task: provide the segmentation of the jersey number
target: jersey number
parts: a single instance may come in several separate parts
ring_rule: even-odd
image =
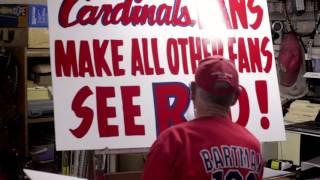
[[[224,180],[222,179],[229,180],[242,180],[244,179],[241,173],[237,170],[233,170],[231,169],[230,171],[229,169],[225,175],[224,174],[223,170],[219,170],[212,173],[212,178],[210,179],[215,180]],[[252,172],[249,172],[246,177],[245,179],[248,180],[257,180],[257,179],[256,175]]]

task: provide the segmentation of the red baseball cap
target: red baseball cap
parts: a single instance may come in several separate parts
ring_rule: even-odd
[[[196,71],[195,76],[195,81],[198,86],[204,90],[212,94],[217,95],[226,95],[234,93],[238,91],[239,87],[238,73],[233,63],[226,59],[221,56],[212,56],[206,58],[200,62]]]
[[[281,45],[280,54],[279,52],[278,60],[280,67],[280,84],[284,86],[289,87],[291,86],[297,81],[301,66],[303,65],[303,62],[301,48],[299,41],[294,33],[287,33],[289,34],[284,34]]]

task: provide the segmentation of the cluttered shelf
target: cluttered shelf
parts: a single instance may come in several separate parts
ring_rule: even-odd
[[[286,151],[286,157],[282,158],[298,161],[297,165],[299,165],[301,170],[299,172],[300,179],[316,178],[320,177],[319,171],[320,165],[320,155],[319,151],[320,143],[320,101],[319,97],[307,96],[288,103],[287,105],[283,106],[285,110],[285,114],[284,119],[286,124],[285,127],[287,134],[287,145],[292,144],[287,150],[282,147],[281,151]],[[293,152],[293,144],[296,144],[297,151]]]
[[[305,98],[296,100],[290,103],[289,108],[288,106],[287,111],[285,114],[284,119],[286,124],[285,129],[289,132],[307,135],[311,136],[320,137],[320,113],[319,115],[320,108],[319,99],[315,98],[312,98],[308,97],[310,98]]]

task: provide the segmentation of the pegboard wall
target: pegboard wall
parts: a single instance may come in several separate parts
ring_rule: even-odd
[[[281,47],[282,38],[286,32],[294,32],[298,39],[304,52],[304,61],[303,61],[305,69],[300,69],[298,79],[294,85],[290,86],[280,86],[281,99],[285,101],[289,99],[294,99],[305,96],[308,91],[308,95],[320,97],[320,30],[320,0],[267,0],[268,6],[273,43],[276,62],[277,64],[279,84],[281,85],[281,77],[287,76],[285,71],[289,68],[289,64],[293,65],[293,59],[285,63],[281,63],[278,58]],[[305,74],[311,74],[310,78]],[[287,63],[288,67],[284,67]]]
[[[304,43],[306,44],[310,38],[314,38],[313,45],[315,47],[320,47],[320,36],[319,34],[320,30],[320,26],[316,27],[319,22],[320,14],[320,1],[316,0],[268,0],[268,6],[271,24],[271,27],[273,35],[274,44],[280,44],[281,40],[281,34],[288,32],[293,30],[297,35],[301,37]],[[311,37],[314,30],[315,32],[314,37]],[[291,28],[289,23],[292,24]]]

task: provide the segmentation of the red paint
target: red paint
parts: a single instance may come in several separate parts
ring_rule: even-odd
[[[157,130],[158,135],[166,129],[173,125],[175,125],[186,121],[184,115],[190,102],[189,94],[190,90],[185,84],[181,83],[154,83],[153,86],[154,102],[155,108],[154,106],[155,111]],[[170,104],[170,99],[172,99],[174,103]]]
[[[78,77],[79,73],[78,72],[77,59],[76,54],[75,41],[73,41],[71,40],[66,42],[66,49],[64,48],[63,41],[61,40],[56,40],[55,43],[55,64],[56,76],[59,77],[65,76],[68,77],[72,76],[77,77]]]
[[[271,42],[266,36],[262,39],[256,38],[246,38],[240,37],[238,38],[229,38],[228,41],[229,59],[237,64],[238,64],[238,71],[241,73],[259,73],[263,72],[265,73],[269,73],[271,69],[273,64],[272,61],[272,53],[267,48],[268,44]],[[237,63],[235,62],[238,61]]]
[[[142,60],[142,57],[140,52],[140,48],[138,39],[134,38],[136,39],[132,39],[131,57],[132,61],[131,68],[131,74],[134,76],[138,75],[136,74],[139,73],[141,75],[145,75],[144,68]]]
[[[99,40],[94,39],[92,43],[93,48],[90,47],[89,41],[83,40],[76,46],[76,41],[70,40],[65,43],[61,40],[55,40],[55,68],[57,77],[83,77],[87,76],[92,77],[100,77],[104,75],[111,76],[123,76],[126,74],[125,70],[121,67],[123,59],[123,55],[119,53],[119,49],[123,46],[123,40],[102,40],[101,47],[99,44]],[[110,41],[111,55],[111,59],[106,59],[106,53],[108,45]],[[78,45],[79,47],[79,51],[76,50]],[[92,57],[92,51],[94,59],[90,58]]]
[[[238,23],[238,19],[239,19],[241,26],[245,29],[249,28],[248,27],[247,13],[246,11],[247,7],[244,0],[238,1],[233,0],[229,0],[230,5],[230,14],[233,26],[233,29],[237,29],[239,28]]]
[[[250,72],[251,70],[250,65],[249,58],[247,54],[247,47],[246,47],[244,38],[239,38],[238,41],[238,54],[239,72]]]
[[[261,119],[261,123],[260,123],[262,128],[265,129],[269,129],[270,125],[270,122],[268,118],[266,117],[262,117]]]
[[[258,103],[260,111],[263,115],[267,115],[268,113],[268,95],[267,82],[264,80],[260,80],[262,81],[257,81],[255,82],[256,92]],[[270,123],[268,118],[264,116],[261,119],[261,125],[263,129],[269,129]]]
[[[208,52],[208,46],[210,43],[211,42],[207,39],[203,39],[202,42],[203,55],[204,57],[208,57],[212,55]]]
[[[108,105],[108,99],[116,97],[115,96],[115,91],[114,87],[96,87],[96,92],[97,112],[98,128],[100,137],[112,137],[119,136],[119,129],[117,125],[112,125],[108,124],[109,118],[113,118],[116,117],[116,108]]]
[[[223,56],[224,52],[224,49],[223,44],[221,40],[222,39],[214,39],[212,43],[212,55],[218,55]]]
[[[245,88],[241,86],[241,90],[240,95],[238,100],[239,102],[239,116],[236,122],[238,124],[245,127],[247,125],[249,118],[250,113],[250,109],[249,98],[247,92]]]
[[[86,135],[92,124],[93,118],[93,111],[90,107],[84,106],[83,107],[84,102],[87,98],[88,97],[92,95],[93,93],[89,87],[87,86],[85,86],[79,90],[73,99],[71,107],[76,116],[82,119],[82,121],[80,125],[75,129],[70,129],[70,132],[77,138],[81,138]]]
[[[148,45],[148,39],[146,38],[142,38],[143,55],[143,57],[145,70],[145,74],[148,75],[153,75],[154,73],[154,69],[150,67],[149,63],[149,59],[148,54],[149,56]]]
[[[94,68],[92,62],[89,45],[88,41],[80,41],[79,60],[79,76],[84,78],[87,72],[88,76],[93,77],[94,75]]]
[[[171,74],[176,75],[179,73],[179,59],[178,44],[176,40],[172,38],[169,38],[167,42],[167,54],[168,66],[171,73]]]
[[[236,38],[232,37],[233,38],[228,38],[228,44],[229,58],[232,62],[236,62],[235,61],[237,58],[238,57],[236,53],[235,54],[234,46],[236,43]]]
[[[114,76],[120,76],[125,75],[125,70],[120,67],[120,62],[123,61],[123,55],[119,54],[119,47],[123,46],[123,41],[121,40],[111,40],[111,44],[112,60],[113,68],[114,72]]]
[[[250,24],[251,29],[258,29],[260,26],[262,22],[263,16],[263,11],[262,7],[258,5],[254,6],[254,0],[248,0],[248,2],[245,0],[238,1],[234,0],[229,0],[230,16],[232,24],[232,29],[239,29],[240,27],[244,29],[248,29]],[[253,22],[249,22],[248,20],[248,16],[253,17],[254,21]],[[229,20],[228,16],[224,15],[226,20],[227,23]],[[224,4],[219,3],[222,4],[219,6],[223,7]]]
[[[131,53],[131,74],[134,76],[139,75],[137,74],[144,75],[159,75],[164,74],[164,68],[160,65],[158,49],[158,42],[157,38],[152,38],[149,43],[147,38],[143,38],[141,39],[135,38],[131,40],[132,44]],[[141,41],[142,47],[140,47],[139,41]],[[148,58],[150,54],[152,54],[152,58]],[[153,61],[154,66],[151,66],[151,65]],[[150,47],[152,52],[149,52]]]
[[[124,117],[125,131],[125,135],[128,136],[141,135],[145,135],[145,129],[144,125],[136,125],[135,122],[135,117],[137,117],[141,116],[141,111],[140,106],[136,105],[133,105],[133,97],[138,97],[141,95],[140,92],[140,87],[138,86],[126,86],[121,88],[122,102]]]
[[[135,125],[135,118],[141,116],[141,110],[140,105],[133,105],[133,98],[141,95],[139,86],[120,86],[121,94],[120,99],[122,103],[123,119],[124,120],[117,118],[116,107],[110,106],[109,99],[117,98],[115,88],[113,87],[96,87],[95,102],[96,100],[96,109],[92,107],[85,106],[85,101],[94,93],[88,86],[84,86],[77,92],[72,102],[71,108],[75,114],[81,121],[78,127],[74,129],[70,129],[70,133],[77,138],[83,138],[88,132],[92,125],[94,119],[97,121],[99,137],[115,137],[119,136],[119,129],[118,125],[111,125],[107,122],[111,119],[109,118],[114,118],[121,121],[124,121],[124,128],[126,136],[145,135],[145,129],[144,125]],[[96,112],[96,120],[94,115]]]
[[[262,22],[263,18],[263,14],[264,12],[261,6],[255,6],[253,5],[254,1],[255,0],[249,0],[248,3],[248,9],[249,9],[251,13],[251,17],[252,16],[256,15],[255,21],[254,22],[250,24],[250,27],[255,30],[259,28]]]
[[[190,51],[190,57],[192,72],[194,74],[196,70],[198,62],[202,59],[201,48],[201,41],[200,37],[189,37]]]
[[[109,4],[103,4],[98,6],[90,5],[90,0],[87,0],[85,4],[76,9],[73,7],[78,7],[78,0],[64,0],[60,7],[59,14],[59,22],[60,26],[66,28],[78,25],[86,26],[87,25],[96,25],[98,22],[105,26],[110,25],[115,25],[120,24],[125,26],[130,24],[134,26],[137,25],[143,25],[147,23],[151,26],[156,25],[162,26],[161,25],[181,26],[183,27],[188,26],[192,26],[197,22],[190,17],[189,11],[187,6],[181,6],[181,0],[175,0],[173,5],[168,5],[164,3],[158,6],[145,4],[141,5],[142,0],[126,0],[115,5]],[[76,14],[76,17],[70,16],[71,12]]]
[[[180,38],[178,39],[178,43],[181,48],[181,55],[183,66],[183,70],[184,74],[189,74],[188,65],[187,51],[188,39]]]
[[[111,72],[109,65],[106,63],[107,61],[105,57],[106,51],[108,47],[109,41],[107,40],[103,40],[100,46],[100,42],[98,39],[94,39],[96,40],[93,40],[93,44],[94,60],[97,76],[101,77],[102,75],[103,77],[103,71],[107,76],[111,76],[112,75]]]
[[[259,38],[249,38],[248,41],[248,47],[251,47],[247,50],[249,50],[249,54],[251,62],[250,64],[251,72],[262,72],[262,66],[260,53],[260,49]]]
[[[267,49],[267,44],[271,42],[269,38],[268,37],[264,37],[262,41],[261,50],[262,55],[266,57],[266,61],[267,61],[265,66],[264,68],[264,72],[269,73],[271,69],[273,64],[272,53],[272,52]]]
[[[163,69],[160,65],[159,59],[158,46],[158,42],[157,38],[152,38],[151,40],[152,54],[154,62],[154,64],[156,75],[159,75],[164,74],[164,67]]]

